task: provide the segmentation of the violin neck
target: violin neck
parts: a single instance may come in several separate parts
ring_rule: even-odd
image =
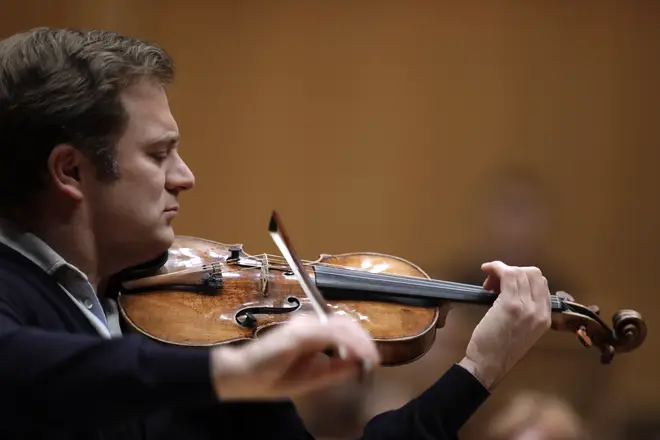
[[[348,269],[325,266],[315,266],[315,283],[327,299],[344,299],[390,301],[420,305],[434,306],[444,302],[452,302],[492,306],[498,295],[475,285],[444,281],[395,275],[374,273]],[[561,298],[551,294],[552,312],[561,312],[563,308]]]

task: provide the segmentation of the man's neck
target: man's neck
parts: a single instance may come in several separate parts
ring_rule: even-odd
[[[93,286],[97,290],[102,276],[101,264],[93,232],[86,221],[83,214],[77,213],[71,215],[65,214],[56,207],[46,210],[47,214],[38,213],[15,215],[10,219],[27,231],[33,234],[43,241],[65,260],[70,264],[76,267],[86,275]]]
[[[83,228],[79,228],[74,225],[67,225],[59,224],[51,227],[35,230],[34,233],[51,247],[56,252],[69,263],[75,266],[87,276],[90,282],[96,290],[99,284],[101,275],[93,234],[89,229]]]

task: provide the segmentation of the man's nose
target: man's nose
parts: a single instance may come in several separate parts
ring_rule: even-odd
[[[184,191],[192,189],[195,184],[195,179],[194,175],[183,159],[177,156],[177,160],[168,174],[166,184],[169,191]]]

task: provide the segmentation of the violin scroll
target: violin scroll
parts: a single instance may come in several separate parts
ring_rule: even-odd
[[[629,309],[621,310],[613,315],[611,328],[599,317],[598,308],[593,306],[589,307],[570,301],[563,301],[565,310],[552,316],[552,322],[551,329],[571,332],[577,335],[579,341],[586,347],[594,346],[601,351],[601,364],[607,364],[611,363],[615,355],[632,351],[640,347],[647,337],[647,326],[641,315],[637,312]]]
[[[647,333],[647,328],[646,324],[639,313],[633,310],[625,309],[617,312],[612,318],[615,336],[617,340],[622,342],[622,347],[627,351],[631,351],[639,347],[645,340]],[[619,351],[624,351],[620,349]]]

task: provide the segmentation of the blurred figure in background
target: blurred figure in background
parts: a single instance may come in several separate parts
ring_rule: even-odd
[[[493,440],[589,440],[589,434],[582,420],[567,402],[555,396],[534,392],[524,392],[514,397],[508,406],[495,415],[488,428],[487,437]]]
[[[448,279],[471,284],[482,285],[483,275],[479,268],[482,261],[499,260],[511,265],[530,266],[536,265],[544,268],[544,274],[548,280],[551,291],[563,290],[571,293],[572,280],[552,262],[545,252],[545,241],[548,235],[548,228],[551,223],[548,191],[540,176],[530,170],[529,166],[513,165],[497,169],[480,188],[485,188],[477,196],[470,214],[476,221],[475,234],[476,244],[468,247],[474,250],[450,270]]]

